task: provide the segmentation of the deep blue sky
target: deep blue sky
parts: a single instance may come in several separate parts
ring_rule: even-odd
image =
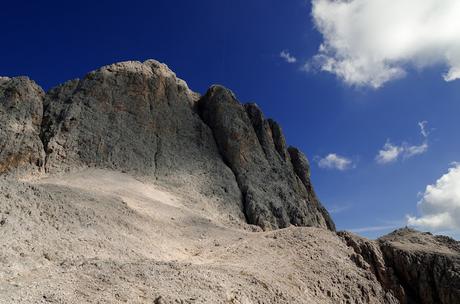
[[[331,74],[300,71],[299,66],[315,54],[321,42],[321,35],[314,29],[310,16],[310,5],[308,1],[255,0],[133,1],[10,1],[3,3],[0,12],[2,35],[0,54],[0,76],[28,75],[46,90],[69,79],[82,77],[86,73],[98,67],[118,61],[156,59],[167,64],[196,91],[202,93],[212,84],[219,83],[231,88],[242,102],[256,101],[268,117],[274,117],[282,126],[289,143],[301,148],[311,159],[313,182],[322,201],[328,208],[339,210],[332,214],[339,229],[351,229],[380,226],[389,227],[372,231],[362,231],[363,235],[374,237],[390,231],[392,226],[404,225],[406,214],[417,214],[418,193],[445,173],[451,162],[460,160],[460,98],[460,82],[445,83],[440,76],[444,67],[437,67],[422,71],[410,71],[406,78],[394,81],[379,89],[358,89],[347,86]],[[417,124],[421,120],[429,121],[430,132],[428,153],[384,166],[375,163],[375,157],[388,138],[395,143],[406,141],[414,144],[422,141]],[[344,171],[320,169],[312,159],[335,152],[353,159],[356,168]],[[278,55],[285,49],[298,58],[298,64],[287,64]]]

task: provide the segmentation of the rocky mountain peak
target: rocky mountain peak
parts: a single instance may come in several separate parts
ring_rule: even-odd
[[[311,185],[306,158],[297,149],[292,162],[281,127],[273,120],[265,118],[260,108],[255,104],[241,104],[233,92],[220,85],[213,85],[202,97],[189,89],[185,81],[178,78],[166,65],[152,59],[144,62],[133,61],[121,62],[106,66],[89,73],[82,80],[72,80],[54,88],[45,94],[37,87],[33,90],[27,85],[18,85],[25,93],[13,96],[3,83],[11,83],[8,79],[2,80],[2,104],[32,100],[36,108],[18,107],[26,115],[21,116],[20,125],[30,125],[30,136],[18,144],[32,147],[18,147],[12,152],[4,152],[3,171],[22,165],[24,159],[51,174],[88,167],[107,168],[129,172],[167,184],[172,184],[205,197],[211,197],[217,209],[220,205],[234,218],[243,220],[266,229],[275,229],[291,226],[316,226],[335,230],[332,220],[315,195]],[[3,118],[5,125],[14,126],[5,107]]]
[[[460,243],[450,238],[403,228],[376,240],[369,240],[347,232],[335,232],[335,224],[313,190],[309,160],[298,148],[289,146],[279,124],[266,116],[256,103],[241,103],[232,91],[220,85],[211,86],[203,96],[195,93],[165,65],[153,60],[143,62],[129,61],[108,65],[45,92],[28,77],[0,77],[0,226],[2,236],[0,278],[0,302],[4,297],[9,303],[70,302],[106,303],[127,302],[134,299],[156,303],[316,303],[460,304]]]

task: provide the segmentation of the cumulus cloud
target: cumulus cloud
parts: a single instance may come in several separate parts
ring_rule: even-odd
[[[284,50],[280,52],[280,57],[286,61],[288,63],[293,63],[297,62],[297,59],[293,56],[286,50]]]
[[[349,85],[379,87],[391,80],[402,77],[406,74],[406,66],[412,66],[418,69],[437,64],[446,65],[446,72],[443,76],[446,81],[460,79],[460,1],[454,0],[312,0],[312,16],[316,27],[323,36],[323,41],[313,61],[321,70],[334,73]]]
[[[460,163],[454,163],[447,173],[437,180],[435,184],[427,186],[422,198],[418,203],[418,208],[422,216],[418,217],[412,216],[407,216],[407,221],[408,225],[418,227],[418,228],[431,230],[435,232],[441,230],[448,230],[459,233],[460,231]]]
[[[411,145],[407,143],[402,143],[401,145],[397,145],[393,144],[388,140],[383,147],[378,153],[375,159],[380,164],[386,164],[394,162],[401,158],[406,159],[425,153],[429,147],[428,142],[428,138],[429,132],[427,128],[428,121],[423,121],[418,123],[420,128],[420,132],[425,141],[419,145]]]
[[[337,155],[338,154],[332,153],[324,157],[317,160],[319,168],[334,169],[340,170],[342,171],[351,168],[353,162],[349,159],[345,157]]]

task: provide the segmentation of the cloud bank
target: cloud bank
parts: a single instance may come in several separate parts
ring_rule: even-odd
[[[414,226],[420,228],[434,231],[449,230],[460,234],[460,163],[455,163],[448,171],[447,173],[437,180],[435,184],[427,186],[422,198],[418,203],[418,207],[422,215],[419,217],[408,216],[407,219],[408,225]]]
[[[312,16],[315,25],[324,38],[318,53],[313,60],[314,65],[323,70],[334,74],[348,84],[358,86],[370,86],[376,88],[391,80],[403,77],[406,73],[405,66],[410,66],[420,69],[437,64],[446,65],[446,72],[443,76],[446,81],[460,79],[460,1],[456,0],[318,0],[312,0]]]
[[[349,169],[352,165],[352,161],[346,157],[340,156],[334,153],[331,153],[324,157],[318,159],[318,165],[320,168],[333,169],[341,170],[341,171]]]

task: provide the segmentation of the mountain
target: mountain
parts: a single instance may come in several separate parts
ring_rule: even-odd
[[[215,84],[203,95],[195,93],[165,65],[153,60],[142,62],[123,62],[103,67],[86,75],[82,80],[71,80],[45,93],[36,83],[26,77],[0,77],[0,230],[3,236],[0,254],[0,303],[408,303],[460,303],[460,244],[454,240],[404,229],[375,241],[367,240],[346,232],[336,233],[334,222],[319,200],[312,186],[308,160],[300,150],[287,144],[280,125],[271,119],[266,119],[257,104],[241,104],[230,90]]]

